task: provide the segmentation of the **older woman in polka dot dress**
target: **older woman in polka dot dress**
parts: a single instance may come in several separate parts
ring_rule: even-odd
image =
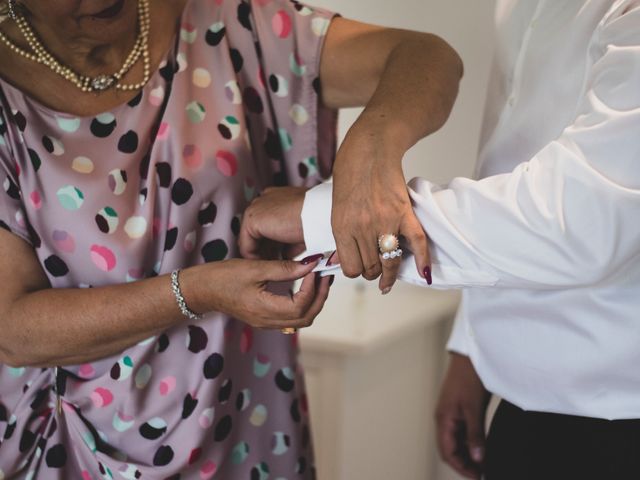
[[[317,261],[235,260],[241,217],[248,203],[270,185],[289,185],[304,190],[330,175],[335,147],[335,108],[377,101],[376,115],[392,109],[394,95],[404,86],[392,78],[409,79],[406,89],[428,69],[430,58],[456,66],[458,59],[446,44],[433,36],[378,28],[334,17],[331,13],[287,0],[47,0],[4,0],[5,19],[0,25],[0,283],[0,478],[75,479],[209,479],[275,479],[314,478],[314,468],[304,384],[296,359],[296,336],[282,335],[281,328],[308,326],[321,309],[329,290],[328,279],[318,280],[311,271]],[[288,281],[304,278],[298,293],[288,294]],[[432,79],[457,86],[456,74]],[[360,136],[376,130],[361,127]]]

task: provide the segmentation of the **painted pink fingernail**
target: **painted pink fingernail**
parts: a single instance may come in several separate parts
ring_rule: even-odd
[[[321,254],[316,254],[314,255],[308,256],[303,259],[302,259],[300,263],[304,265],[307,265],[316,261],[320,259],[325,255]]]
[[[424,268],[424,276],[428,284],[428,285],[432,285],[432,276],[431,267],[428,266]]]
[[[327,261],[327,266],[333,265],[332,261],[336,253],[336,251],[333,251],[330,255]]]

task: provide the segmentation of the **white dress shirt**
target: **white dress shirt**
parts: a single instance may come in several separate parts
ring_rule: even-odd
[[[419,177],[409,182],[416,213],[432,240],[434,288],[465,288],[449,349],[469,355],[487,389],[525,409],[612,419],[640,418],[640,0],[501,0],[497,8],[498,38],[477,168],[477,180],[457,178],[443,189]],[[330,228],[331,184],[324,184],[308,192],[303,210],[304,237],[310,251],[326,251],[336,248]],[[425,286],[410,258],[404,258],[400,279]]]

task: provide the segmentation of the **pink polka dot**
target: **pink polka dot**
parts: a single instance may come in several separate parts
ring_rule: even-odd
[[[92,364],[84,364],[79,368],[78,373],[78,375],[82,378],[83,378],[87,379],[92,378],[95,373],[95,369],[93,368]]]
[[[107,272],[111,271],[116,265],[116,258],[113,252],[108,248],[104,246],[96,245],[91,245],[90,252],[91,258],[94,264],[101,270]]]
[[[224,175],[228,177],[234,176],[237,172],[237,161],[235,156],[230,152],[221,150],[217,152],[216,157],[216,164],[219,171]]]
[[[164,88],[160,86],[156,88],[151,90],[149,97],[149,103],[154,106],[159,106],[161,105],[165,95]]]
[[[245,326],[243,329],[240,340],[240,349],[242,353],[247,353],[251,349],[253,341],[253,331],[251,327]]]
[[[172,392],[175,389],[176,385],[176,378],[172,376],[171,376],[164,378],[160,383],[159,389],[161,395],[165,396]]]
[[[76,247],[75,240],[68,232],[64,231],[54,230],[52,234],[53,239],[57,249],[63,252],[68,253],[73,253]]]
[[[108,390],[101,387],[97,387],[92,393],[90,397],[94,405],[98,408],[105,407],[112,403],[113,399],[113,394]]]
[[[193,145],[186,145],[183,149],[183,159],[186,165],[190,168],[195,170],[201,168],[203,164],[203,158],[200,150],[197,146]]]
[[[169,137],[170,130],[170,126],[167,122],[162,122],[159,127],[158,132],[156,136],[156,139],[160,140],[164,140]]]
[[[258,76],[258,81],[260,85],[263,89],[266,88],[266,79],[265,75],[264,70],[261,66],[259,69]]]
[[[40,209],[42,206],[42,202],[40,194],[38,191],[33,191],[30,195],[30,199],[33,206],[36,210]]]
[[[207,480],[213,477],[217,470],[217,464],[211,461],[206,461],[203,465],[200,470],[200,478],[203,480]]]
[[[189,460],[188,461],[189,465],[191,465],[198,461],[200,457],[202,452],[202,448],[194,448],[191,452],[189,456]]]
[[[16,171],[16,175],[19,176],[20,176],[21,172],[21,169],[18,163],[16,162],[15,161],[14,166]]]
[[[81,473],[82,477],[82,480],[93,480],[89,472],[85,470],[84,469]]]
[[[206,429],[207,429],[212,425],[214,416],[214,409],[212,408],[208,408],[203,411],[200,416],[198,420],[198,422],[201,428]]]
[[[278,37],[283,38],[288,37],[291,32],[292,28],[292,21],[290,17],[286,11],[281,10],[276,13],[272,19],[272,27],[274,32]]]

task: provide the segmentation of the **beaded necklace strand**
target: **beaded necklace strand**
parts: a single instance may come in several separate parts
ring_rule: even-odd
[[[139,32],[133,47],[119,71],[110,75],[104,74],[93,77],[82,75],[62,64],[45,48],[25,18],[20,13],[16,16],[15,20],[31,51],[27,51],[19,47],[0,31],[0,40],[16,53],[27,59],[44,65],[54,72],[72,83],[83,92],[101,92],[113,87],[118,90],[125,91],[139,90],[148,82],[150,75],[149,32],[150,26],[149,0],[138,0],[138,14]],[[143,78],[139,83],[125,84],[119,82],[138,61],[141,56],[143,61]]]

